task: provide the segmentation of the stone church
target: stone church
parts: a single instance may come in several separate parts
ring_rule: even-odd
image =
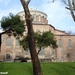
[[[54,28],[56,27],[51,26],[53,25],[48,24],[47,15],[45,13],[38,11],[34,10],[30,10],[30,12],[33,17],[33,23],[32,21],[33,25],[33,28],[35,32],[38,31],[42,32],[49,31],[49,30],[53,33],[55,38],[57,41],[58,48],[54,49],[49,47],[45,48],[42,48],[38,56],[40,58],[38,59],[43,59],[55,62],[67,62],[69,61],[74,62],[75,60],[75,52],[74,54],[75,50],[75,35],[70,35],[68,34],[64,31],[58,30]],[[2,34],[1,38],[2,40],[0,55],[0,60],[2,61],[11,59],[10,60],[16,59],[14,58],[17,56],[23,56],[25,59],[26,57],[30,58],[30,54],[29,51],[27,51],[23,50],[23,49],[19,44],[19,40],[18,38],[11,35],[12,36],[8,36],[7,34]],[[20,16],[21,20],[25,20],[25,15],[23,11],[22,11],[17,14]],[[26,31],[25,33],[24,31],[24,35],[28,32]],[[27,30],[27,28],[25,29]]]

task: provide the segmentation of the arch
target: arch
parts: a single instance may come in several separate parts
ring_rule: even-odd
[[[16,46],[17,46],[21,45],[19,43],[19,38],[16,38]]]
[[[47,23],[46,16],[44,19],[46,24]]]
[[[36,21],[39,21],[39,17],[40,16],[36,15]]]
[[[6,39],[6,46],[11,46],[11,38],[9,37],[7,38]]]
[[[33,14],[33,21],[36,21],[36,14]]]
[[[44,23],[44,16],[41,17],[41,22]]]
[[[41,15],[38,15],[38,20],[40,23],[41,19]]]
[[[58,47],[62,47],[62,40],[60,38],[58,42]]]
[[[68,41],[68,47],[71,47],[72,46],[72,42],[70,38]]]

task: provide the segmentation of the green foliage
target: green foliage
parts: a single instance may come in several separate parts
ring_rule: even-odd
[[[51,34],[51,31],[46,31],[48,32],[43,32],[42,34],[38,32],[34,32],[34,39],[36,47],[38,47],[38,48],[51,46],[53,48],[57,48],[58,47],[56,43],[56,41],[52,32]],[[26,35],[21,41],[20,39],[20,45],[22,45],[22,47],[26,50],[27,47],[28,49],[28,40]]]
[[[51,46],[53,48],[57,48],[58,47],[56,43],[56,41],[54,37],[53,33],[50,32],[52,31],[46,31],[48,32],[43,32],[40,38],[37,43],[38,43],[38,46],[41,47],[46,47]]]
[[[25,30],[24,21],[20,20],[20,16],[16,15],[14,17],[14,15],[10,13],[8,17],[3,17],[1,20],[1,26],[5,31],[8,30],[15,32],[18,34],[22,34]]]
[[[50,63],[46,62],[45,63],[41,63],[41,64],[43,75],[75,75],[75,62],[64,62],[62,63],[63,62],[58,63],[58,62],[53,63],[51,62],[52,63],[48,62]],[[33,71],[32,64],[30,63],[22,63],[14,62],[16,63],[12,62],[14,63],[8,62],[2,62],[4,63],[0,62],[0,72],[7,72],[9,73],[5,75],[33,75]],[[4,75],[6,74],[1,74]]]
[[[24,38],[23,36],[23,39],[19,41],[21,46],[25,49],[23,50],[27,50],[28,46],[29,48],[27,37],[26,35]]]

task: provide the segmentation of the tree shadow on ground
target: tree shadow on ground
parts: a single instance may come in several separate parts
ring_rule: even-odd
[[[29,72],[30,75],[33,75],[33,69],[31,64],[31,66],[29,65],[30,66],[22,64],[23,65],[27,67],[25,70],[28,72]]]
[[[69,71],[64,68],[62,69],[53,68],[51,69],[55,70],[55,72],[59,75],[71,75]]]
[[[0,62],[0,72],[3,72],[4,70],[4,63],[2,62]]]

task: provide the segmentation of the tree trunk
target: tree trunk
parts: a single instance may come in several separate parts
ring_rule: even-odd
[[[1,33],[0,35],[0,53],[1,51]]]
[[[75,0],[72,0],[72,3],[75,11]]]
[[[28,8],[28,3],[30,3],[24,0],[20,0],[24,9],[26,21],[28,32],[28,40],[29,48],[31,56],[33,68],[33,71],[34,75],[42,75],[42,72],[39,60],[37,54],[34,42],[33,33],[32,19]]]

